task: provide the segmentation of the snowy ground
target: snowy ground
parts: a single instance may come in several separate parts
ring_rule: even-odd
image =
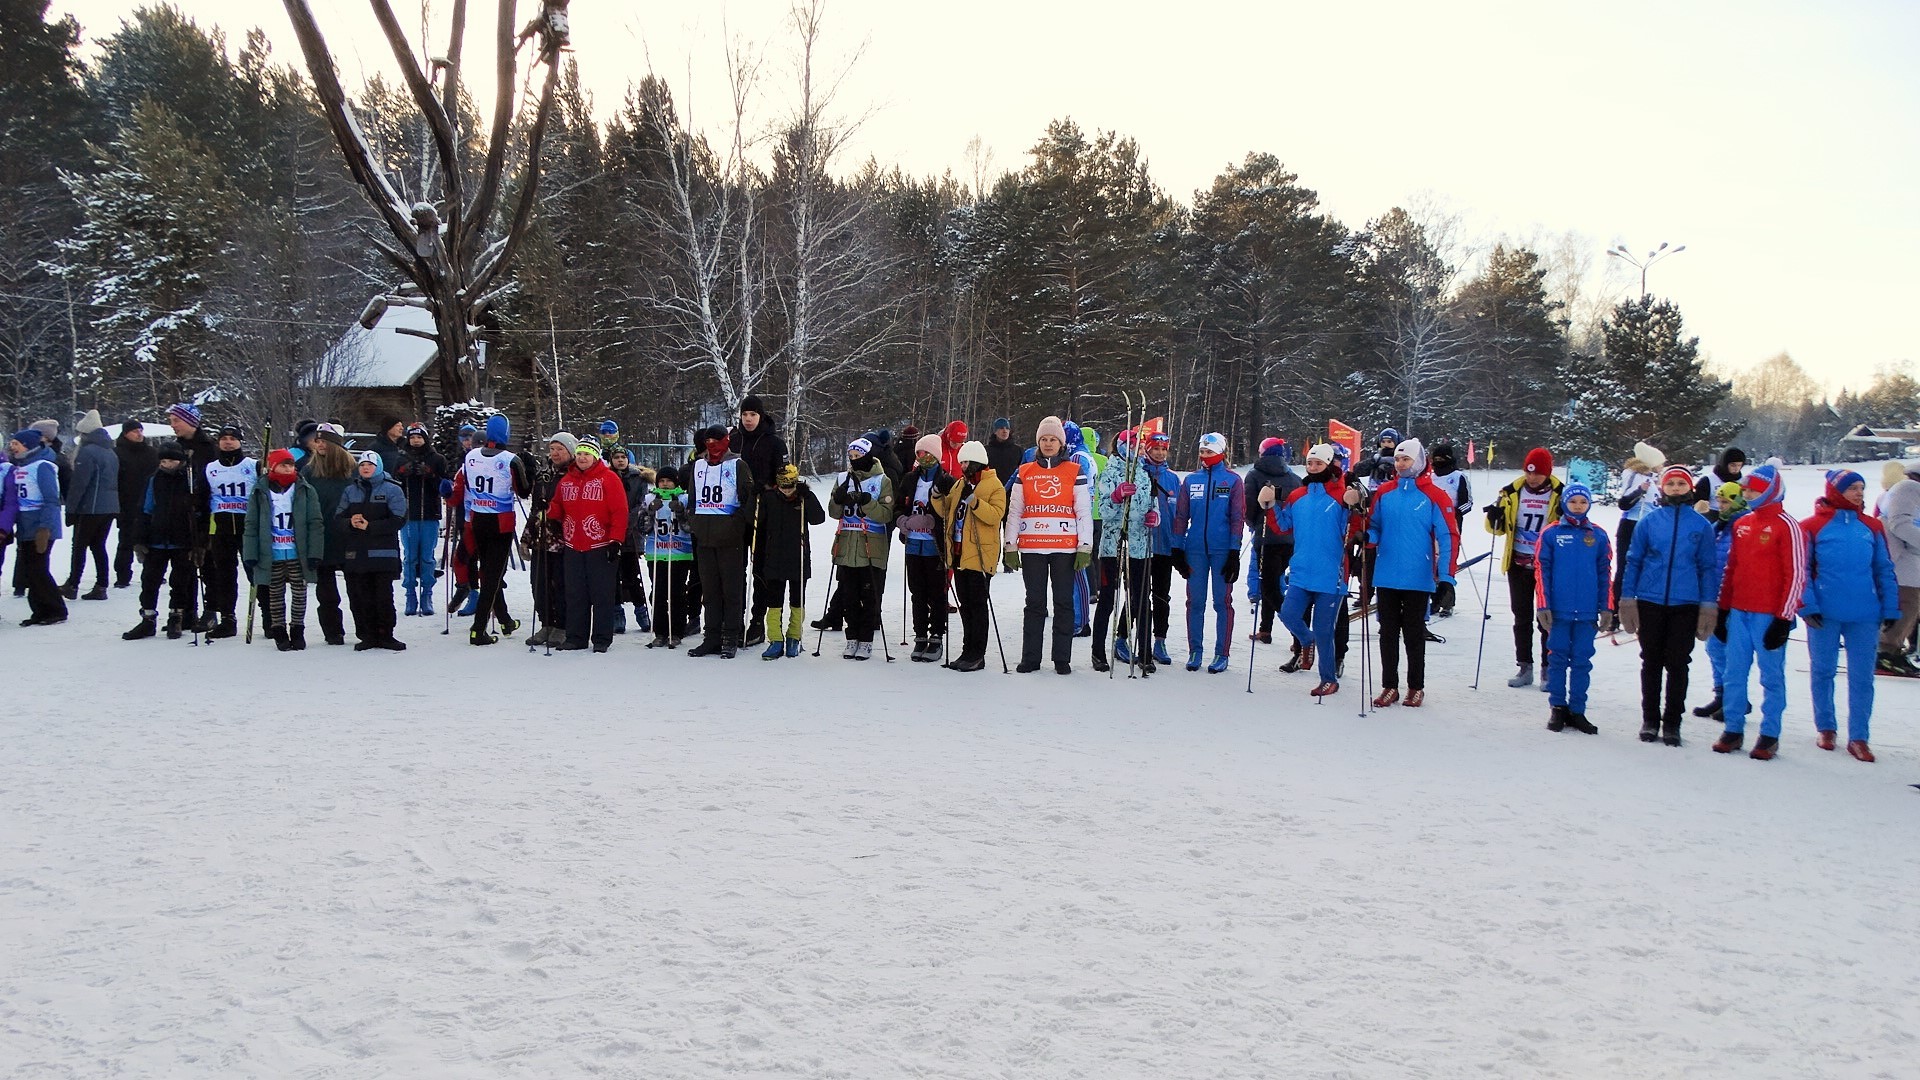
[[[1505,688],[1511,658],[1504,584],[1497,575],[1483,689],[1471,690],[1477,620],[1455,617],[1430,653],[1429,707],[1358,716],[1358,680],[1321,707],[1263,651],[1249,696],[1242,640],[1230,675],[1020,676],[838,660],[835,634],[821,659],[724,662],[642,650],[630,634],[607,657],[475,648],[407,619],[404,655],[117,640],[136,615],[130,594],[77,605],[64,628],[0,628],[16,694],[0,732],[0,1073],[8,1077],[1321,1077],[1913,1077],[1920,1048],[1920,911],[1918,683],[1881,681],[1873,766],[1814,748],[1801,645],[1795,645],[1785,753],[1769,764],[1709,752],[1710,728],[1691,720],[1684,749],[1638,744],[1634,649],[1600,645],[1592,736],[1546,733],[1544,694]],[[996,587],[1002,633],[1018,633],[1017,584]],[[1792,505],[1810,506],[1814,471],[1793,471]]]

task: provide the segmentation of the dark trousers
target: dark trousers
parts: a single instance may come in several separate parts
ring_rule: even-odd
[[[37,551],[32,535],[27,535],[19,546],[16,566],[20,582],[25,586],[31,615],[36,618],[66,618],[68,613],[64,599],[50,571],[51,543],[48,551]]]
[[[655,560],[648,563],[652,579],[653,612],[652,619],[655,635],[675,639],[682,637],[693,613],[690,585],[693,567],[690,560]]]
[[[1516,563],[1508,569],[1509,598],[1514,616],[1513,633],[1517,664],[1534,664],[1533,640],[1537,632],[1540,640],[1540,653],[1543,661],[1547,650],[1546,633],[1537,631],[1535,599],[1536,579],[1534,566],[1521,566]]]
[[[837,572],[839,578],[845,622],[845,636],[848,641],[871,643],[880,625],[882,597],[878,582],[884,572],[884,567],[840,567]]]
[[[474,541],[474,559],[478,576],[477,586],[479,593],[471,629],[485,632],[490,619],[497,613],[503,625],[509,618],[504,597],[504,580],[510,552],[514,541],[513,536],[489,524],[485,527],[476,526]]]
[[[1638,604],[1640,627],[1638,637],[1641,659],[1641,689],[1643,726],[1664,721],[1678,726],[1684,713],[1699,610],[1697,605],[1662,605],[1642,601]],[[1664,710],[1661,699],[1663,680],[1665,689]]]
[[[738,642],[743,639],[746,596],[745,548],[741,547],[722,547],[700,546],[696,552],[705,632]]]
[[[1165,639],[1170,624],[1171,602],[1171,583],[1174,573],[1174,564],[1172,555],[1152,555],[1150,572],[1151,586],[1151,613],[1152,635],[1155,639]]]
[[[569,597],[566,572],[566,553],[562,551],[550,551],[537,548],[532,552],[529,562],[529,575],[532,584],[535,615],[541,627],[567,628],[571,626],[569,619]]]
[[[1618,523],[1613,551],[1616,565],[1611,591],[1615,612],[1617,609],[1624,578],[1626,559],[1636,522],[1632,520],[1623,520]]]
[[[139,601],[142,612],[159,612],[158,602],[161,585],[170,582],[168,612],[180,614],[183,626],[195,620],[198,610],[198,592],[196,571],[185,548],[165,549],[153,547],[143,559]]]
[[[1094,654],[1104,656],[1109,641],[1108,628],[1117,603],[1124,601],[1126,609],[1121,612],[1117,636],[1125,640],[1131,627],[1139,627],[1130,645],[1136,657],[1148,650],[1147,619],[1134,619],[1135,611],[1148,602],[1147,591],[1151,563],[1149,558],[1128,558],[1123,576],[1119,557],[1098,558],[1095,566],[1098,584],[1093,640]]]
[[[1043,640],[1047,626],[1051,599],[1052,637],[1051,658],[1056,665],[1070,663],[1074,628],[1074,580],[1078,576],[1073,568],[1075,552],[1023,552],[1021,570],[1026,592],[1021,665],[1027,667],[1037,667],[1041,660]]]
[[[1400,645],[1404,642],[1407,659],[1407,689],[1424,690],[1425,613],[1431,594],[1427,592],[1375,587],[1374,596],[1379,613],[1381,664],[1381,686],[1386,689],[1396,689],[1399,685]]]
[[[619,605],[618,584],[618,564],[609,549],[602,548],[583,552],[569,549],[563,555],[567,618],[566,639],[569,644],[603,646],[610,646]]]
[[[647,594],[641,576],[641,550],[632,544],[623,546],[618,569],[618,597],[621,603],[631,603],[638,609],[647,603]]]
[[[83,576],[88,554],[94,554],[96,566],[96,583],[104,589],[108,581],[107,537],[116,518],[110,514],[87,514],[76,517],[70,552],[70,570],[66,584],[71,587],[77,587]]]
[[[1260,609],[1258,631],[1270,634],[1275,619],[1283,603],[1284,581],[1293,551],[1292,543],[1279,544],[1267,544],[1260,548],[1258,565]]]
[[[241,538],[237,530],[232,533],[221,533],[210,536],[202,570],[206,597],[206,610],[208,615],[220,614],[230,618],[235,614],[239,597],[239,570]],[[216,515],[216,519],[232,517],[237,515]]]
[[[398,571],[378,571],[374,572],[349,572],[344,574],[346,591],[353,618],[356,639],[363,642],[377,642],[391,639],[397,621],[393,590]]]
[[[948,620],[945,567],[937,555],[905,555],[905,571],[910,600],[913,632],[916,640],[944,637],[948,630]]]
[[[971,570],[957,570],[952,579],[958,602],[962,636],[962,643],[959,660],[984,660],[990,620],[989,601],[990,576],[982,572]]]
[[[123,521],[117,536],[113,563],[116,583],[131,582],[137,553],[133,542],[129,538]]]
[[[330,642],[343,641],[345,620],[342,609],[341,570],[337,567],[322,566],[318,569],[313,589],[316,600],[316,620],[325,639]]]

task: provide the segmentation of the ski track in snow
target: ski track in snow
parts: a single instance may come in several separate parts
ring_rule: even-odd
[[[916,1077],[1913,1077],[1920,1054],[1920,861],[1914,842],[1920,685],[1879,680],[1873,766],[1815,749],[1800,644],[1780,760],[1711,754],[1712,726],[1689,717],[1683,750],[1637,743],[1637,649],[1599,644],[1592,716],[1602,736],[1545,732],[1546,695],[1505,687],[1512,641],[1497,570],[1481,691],[1471,691],[1479,594],[1463,579],[1448,644],[1429,647],[1429,707],[1359,716],[1358,655],[1337,698],[1310,705],[1311,675],[1279,675],[1282,647],[1262,647],[1249,697],[1244,639],[1225,677],[1170,670],[1141,683],[1093,675],[1078,645],[1075,676],[965,674],[900,661],[842,662],[834,634],[820,660],[692,660],[620,639],[612,655],[529,656],[523,646],[473,650],[432,620],[401,620],[407,654],[274,653],[269,643],[119,642],[136,604],[125,590],[53,630],[0,629],[21,693],[7,717],[0,787],[0,1073],[8,1077]],[[1003,577],[993,591],[1010,648],[1019,632],[1019,585]],[[1794,469],[1791,504],[1810,507],[1816,471]],[[899,642],[899,560],[886,595],[892,640]],[[1709,693],[1704,656],[1696,656],[1693,702]],[[1488,542],[1469,520],[1469,554]]]

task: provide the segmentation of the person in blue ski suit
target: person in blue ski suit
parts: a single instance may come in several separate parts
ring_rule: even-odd
[[[1282,495],[1277,486],[1264,486],[1257,496],[1261,506],[1267,507],[1267,526],[1271,532],[1289,537],[1292,548],[1280,621],[1317,659],[1320,682],[1310,693],[1316,698],[1338,693],[1336,633],[1339,605],[1346,592],[1348,550],[1356,508],[1362,500],[1359,488],[1346,488],[1332,445],[1318,444],[1307,453],[1305,480]]]
[[[1814,717],[1821,749],[1834,749],[1836,728],[1835,683],[1840,652],[1844,644],[1848,669],[1848,753],[1865,763],[1875,760],[1868,743],[1875,688],[1875,666],[1880,629],[1900,617],[1898,584],[1882,523],[1864,513],[1866,479],[1850,469],[1828,472],[1825,497],[1816,502],[1815,514],[1801,522],[1808,549],[1808,582],[1801,599],[1800,615],[1807,625]]]
[[[1380,620],[1381,692],[1373,701],[1374,707],[1386,707],[1402,701],[1399,689],[1399,650],[1404,639],[1408,662],[1406,707],[1424,705],[1425,613],[1439,583],[1454,583],[1459,540],[1450,498],[1431,480],[1423,444],[1414,437],[1397,442],[1393,457],[1395,476],[1374,489],[1368,513],[1367,544],[1373,555],[1369,581]]]
[[[1174,531],[1182,543],[1174,563],[1187,579],[1188,671],[1197,671],[1201,667],[1204,642],[1204,610],[1210,590],[1216,621],[1216,648],[1209,672],[1219,674],[1227,669],[1234,623],[1231,588],[1240,575],[1240,549],[1245,520],[1243,480],[1226,462],[1227,441],[1221,433],[1208,433],[1199,440],[1201,467],[1185,477],[1176,505]]]
[[[1730,551],[1735,524],[1749,512],[1741,485],[1736,481],[1722,484],[1713,495],[1712,512],[1704,515],[1713,524],[1715,551],[1715,596],[1718,591],[1718,582],[1723,578]],[[1705,644],[1713,684],[1713,696],[1710,702],[1693,710],[1694,716],[1723,721],[1724,679],[1726,644],[1719,636],[1710,633]]]
[[[1717,623],[1717,598],[1724,552],[1716,552],[1715,526],[1695,509],[1694,479],[1688,466],[1676,463],[1664,468],[1657,485],[1658,502],[1631,530],[1619,563],[1619,622],[1622,629],[1638,638],[1641,661],[1642,740],[1678,747],[1694,643],[1698,639],[1718,645],[1711,635]]]
[[[1547,635],[1548,687],[1550,709],[1549,730],[1560,731],[1567,727],[1593,735],[1599,730],[1585,716],[1597,628],[1602,616],[1611,611],[1611,544],[1607,533],[1588,519],[1593,492],[1585,483],[1572,482],[1562,490],[1562,517],[1542,531],[1537,551],[1536,622]]]

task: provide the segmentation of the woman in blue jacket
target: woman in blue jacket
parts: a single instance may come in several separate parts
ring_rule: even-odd
[[[1338,692],[1335,634],[1338,607],[1345,594],[1347,575],[1346,557],[1353,511],[1360,501],[1359,488],[1345,488],[1341,471],[1334,465],[1335,450],[1324,443],[1307,452],[1305,481],[1282,496],[1274,486],[1264,486],[1258,494],[1259,504],[1266,509],[1269,530],[1289,537],[1293,548],[1280,615],[1282,623],[1317,661],[1321,682],[1310,693],[1318,698]]]
[[[1705,640],[1712,649],[1723,553],[1717,550],[1714,525],[1694,509],[1695,490],[1692,472],[1682,464],[1668,465],[1659,476],[1661,503],[1645,515],[1632,531],[1621,560],[1620,626],[1640,639],[1642,724],[1639,739],[1678,747],[1694,641]]]
[[[1607,534],[1588,519],[1592,501],[1591,488],[1580,482],[1567,483],[1562,493],[1562,517],[1542,531],[1536,554],[1536,623],[1547,636],[1547,683],[1551,713],[1547,729],[1559,732],[1568,726],[1590,735],[1599,731],[1584,715],[1598,623],[1610,609],[1612,548]]]
[[[1848,754],[1863,762],[1875,761],[1868,742],[1875,687],[1874,667],[1880,626],[1900,617],[1896,575],[1881,523],[1864,513],[1865,478],[1849,469],[1827,473],[1826,497],[1816,501],[1815,513],[1802,523],[1808,549],[1809,580],[1802,595],[1801,614],[1807,624],[1814,714],[1821,749],[1834,750],[1836,729],[1835,683],[1839,655],[1843,644],[1847,654],[1849,703]]]
[[[1395,477],[1374,489],[1367,528],[1368,547],[1374,551],[1370,582],[1379,612],[1382,692],[1373,700],[1374,707],[1386,707],[1402,701],[1399,690],[1399,648],[1404,639],[1408,659],[1406,707],[1420,707],[1424,702],[1425,610],[1439,582],[1453,583],[1458,544],[1457,525],[1449,498],[1428,475],[1424,448],[1417,438],[1399,441],[1394,450]]]

